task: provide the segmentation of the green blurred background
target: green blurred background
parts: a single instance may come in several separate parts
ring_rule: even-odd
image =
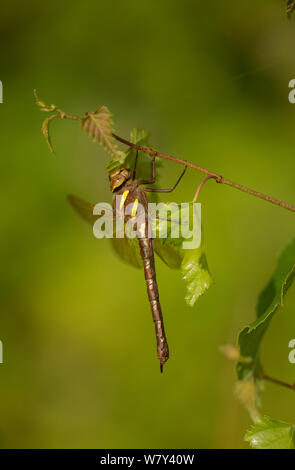
[[[76,122],[56,121],[51,127],[56,156],[50,154],[40,130],[43,114],[38,111],[33,98],[34,87],[46,102],[53,102],[68,112],[82,114],[103,104],[113,111],[116,132],[126,138],[134,125],[152,131],[151,144],[159,150],[186,159],[290,203],[295,203],[294,184],[295,106],[288,103],[288,82],[295,77],[295,23],[286,19],[283,0],[203,2],[199,1],[103,1],[25,2],[11,0],[0,8],[0,75],[4,88],[4,103],[0,105],[1,165],[1,284],[0,338],[4,348],[4,363],[0,365],[0,447],[162,448],[244,448],[243,435],[251,421],[233,393],[234,365],[219,353],[220,344],[234,343],[240,329],[254,318],[256,298],[272,273],[278,253],[294,234],[294,214],[228,187],[207,183],[201,195],[207,258],[215,283],[193,308],[186,307],[180,273],[170,270],[158,259],[157,274],[171,357],[161,377],[156,356],[154,330],[142,273],[122,263],[113,252],[108,240],[95,240],[91,228],[82,222],[67,204],[66,195],[71,192],[93,202],[111,200],[105,166],[109,158],[100,146],[92,143]],[[288,341],[295,336],[295,293],[293,288],[264,340],[262,359],[268,373],[290,382],[295,380],[295,366],[288,363]],[[275,418],[295,422],[294,393],[269,384],[263,395],[263,412]],[[173,197],[177,201],[190,201],[203,175],[190,169]],[[171,186],[182,168],[166,161],[161,170],[161,187]]]

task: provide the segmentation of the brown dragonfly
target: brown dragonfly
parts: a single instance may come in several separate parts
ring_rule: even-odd
[[[118,246],[123,243],[133,244],[132,251],[127,255],[130,262],[130,257],[134,256],[133,264],[138,267],[143,266],[147,291],[152,313],[155,329],[157,344],[157,351],[161,373],[163,370],[163,366],[169,357],[169,350],[165,332],[162,312],[160,302],[155,268],[154,251],[165,261],[160,250],[155,247],[154,240],[150,235],[148,231],[148,220],[149,216],[148,207],[148,199],[146,193],[170,193],[175,189],[185,173],[187,166],[185,168],[172,188],[166,189],[151,188],[146,186],[156,183],[155,157],[151,161],[151,180],[136,180],[136,167],[138,156],[137,151],[133,172],[125,168],[117,169],[109,174],[110,184],[110,188],[113,194],[121,198],[120,209],[123,213],[124,223],[128,222],[130,218],[135,216],[138,206],[144,210],[138,218],[137,225],[137,233],[136,242],[139,248],[141,260],[138,260],[134,244],[134,240],[118,239],[113,239],[115,250],[122,253],[121,246],[118,250]],[[70,203],[81,216],[91,222],[94,220],[93,211],[94,205],[88,203],[72,195],[69,198]],[[116,217],[118,211],[117,200],[114,196],[112,217]],[[131,205],[134,209],[126,215],[124,208]],[[126,253],[122,256],[126,259]]]

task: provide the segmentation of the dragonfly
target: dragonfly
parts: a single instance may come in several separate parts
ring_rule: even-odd
[[[169,349],[165,331],[162,311],[159,296],[158,286],[156,277],[155,260],[154,251],[166,262],[165,257],[161,248],[161,240],[155,241],[148,231],[149,223],[148,198],[146,193],[171,193],[177,186],[184,175],[187,168],[186,166],[174,185],[168,189],[151,188],[150,186],[156,183],[156,176],[155,157],[152,158],[151,165],[151,176],[149,180],[136,180],[136,169],[138,158],[138,151],[135,158],[133,171],[127,168],[120,168],[113,171],[109,174],[110,185],[110,189],[113,194],[112,216],[115,218],[118,214],[118,206],[116,203],[116,196],[120,197],[120,205],[119,210],[123,215],[124,223],[127,224],[131,217],[136,215],[138,207],[143,208],[141,215],[138,219],[137,224],[137,232],[136,240],[129,238],[112,238],[115,250],[121,254],[126,261],[132,260],[132,264],[138,267],[143,267],[148,297],[155,329],[157,348],[157,354],[160,365],[160,371],[163,372],[163,366],[169,358]],[[93,223],[94,219],[93,213],[94,205],[87,202],[75,196],[71,195],[67,197],[75,210],[85,219]],[[132,208],[131,213],[124,208],[131,205]],[[174,220],[168,219],[171,223]]]

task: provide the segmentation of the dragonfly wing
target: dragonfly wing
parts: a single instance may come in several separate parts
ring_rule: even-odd
[[[138,241],[137,239],[123,238],[117,238],[113,237],[115,238],[111,238],[111,242],[114,249],[118,256],[125,262],[137,268],[142,268],[143,265],[140,253]],[[93,226],[98,217],[99,216],[93,214],[94,205],[77,197],[78,196],[70,195],[69,194],[68,199],[71,205],[74,209],[82,218],[88,222]],[[109,210],[109,215],[114,218],[113,212]]]

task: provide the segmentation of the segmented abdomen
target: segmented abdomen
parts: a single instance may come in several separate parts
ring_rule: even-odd
[[[163,319],[159,298],[158,288],[156,278],[154,258],[153,241],[151,238],[144,237],[146,238],[138,238],[141,255],[143,261],[146,284],[148,296],[151,307],[156,334],[158,358],[160,362],[161,373],[164,363],[169,359],[169,351],[165,333]]]

